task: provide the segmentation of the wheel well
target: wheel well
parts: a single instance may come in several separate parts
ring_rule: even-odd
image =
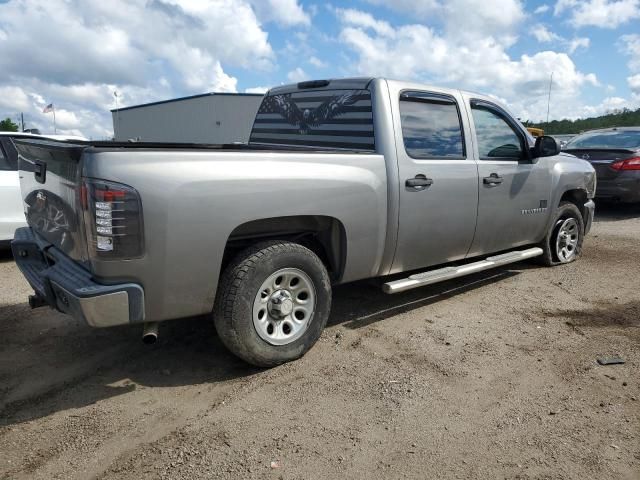
[[[229,261],[240,251],[260,241],[269,240],[285,240],[300,244],[312,250],[324,263],[332,280],[337,281],[342,277],[346,256],[346,233],[343,225],[337,218],[326,216],[297,216],[275,217],[256,220],[245,223],[235,228],[230,235],[227,241],[223,257],[221,272],[225,269]]]
[[[575,204],[578,209],[581,213],[584,221],[585,217],[585,204],[588,199],[586,191],[581,189],[573,189],[565,192],[561,197],[560,202],[566,201]]]

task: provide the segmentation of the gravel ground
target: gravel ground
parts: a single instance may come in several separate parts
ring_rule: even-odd
[[[603,207],[585,244],[583,258],[571,265],[550,269],[522,264],[393,296],[384,295],[371,281],[336,288],[331,322],[317,345],[302,360],[267,371],[249,367],[225,352],[207,318],[162,324],[158,345],[146,346],[140,340],[140,329],[122,328],[95,330],[48,309],[30,310],[25,303],[29,290],[8,253],[0,254],[0,479],[272,478],[397,478],[640,479],[640,312],[639,277],[640,207]],[[598,366],[596,357],[617,354],[627,360],[624,365]]]

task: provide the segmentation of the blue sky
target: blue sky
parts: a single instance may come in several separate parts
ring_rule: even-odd
[[[0,116],[15,118],[23,111],[29,126],[51,130],[51,115],[41,113],[47,103],[56,105],[58,127],[63,131],[102,139],[112,134],[110,109],[115,107],[115,90],[123,106],[211,91],[263,91],[270,86],[306,79],[361,75],[382,76],[481,91],[501,99],[520,117],[537,121],[545,118],[549,76],[554,73],[550,118],[575,118],[596,115],[618,108],[640,107],[640,0],[560,0],[546,1],[492,0],[361,0],[325,2],[307,0],[112,0],[107,2],[84,0],[0,0]]]

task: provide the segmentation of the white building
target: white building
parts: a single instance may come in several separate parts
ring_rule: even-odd
[[[127,107],[111,110],[114,129],[114,138],[118,141],[126,141],[132,139],[149,142],[204,143],[217,144],[248,141],[254,118],[263,96],[259,94],[206,93],[192,96]]]

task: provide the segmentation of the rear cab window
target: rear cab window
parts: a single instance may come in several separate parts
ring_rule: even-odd
[[[448,95],[419,92],[403,92],[400,97],[400,111],[403,140],[406,152],[410,157],[418,159],[466,159],[466,154],[460,112],[456,100]]]
[[[276,89],[265,96],[257,113],[249,140],[249,144],[262,144],[278,146],[305,146],[334,149],[375,151],[375,144],[371,92],[366,88],[331,88],[315,89],[311,88],[286,92]]]

